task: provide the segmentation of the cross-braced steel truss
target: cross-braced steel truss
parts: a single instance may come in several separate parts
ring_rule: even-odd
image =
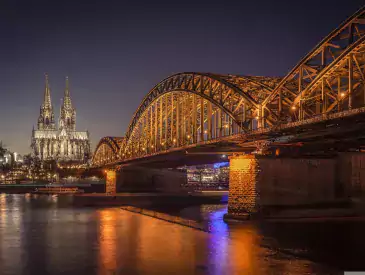
[[[365,98],[364,74],[365,68],[365,56],[364,52],[365,48],[365,10],[362,8],[333,31],[299,62],[287,76],[283,78],[274,90],[274,92],[265,99],[263,103],[264,108],[268,109],[280,119],[280,122],[303,120],[317,115],[355,108],[364,106]]]
[[[97,148],[94,159],[108,159],[107,155],[123,160],[138,158],[186,147],[240,133],[244,134],[259,129],[267,129],[288,123],[299,122],[321,115],[349,110],[365,106],[365,9],[362,8],[321,41],[286,77],[282,78],[224,75],[191,72],[175,74],[158,83],[146,96],[134,114],[125,136],[119,144],[119,152],[115,153],[107,141],[102,140]]]
[[[123,139],[118,137],[103,137],[99,142],[96,148],[95,153],[93,157],[92,162],[94,165],[101,165],[112,162],[116,161],[119,157],[120,145]]]

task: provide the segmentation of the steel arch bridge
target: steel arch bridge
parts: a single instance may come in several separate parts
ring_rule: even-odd
[[[310,52],[283,78],[229,75],[191,72],[175,74],[161,81],[147,94],[134,114],[124,138],[119,141],[119,147],[113,146],[109,138],[103,138],[96,149],[93,164],[97,166],[107,163],[121,162],[195,146],[204,143],[213,143],[225,137],[248,134],[256,131],[266,131],[290,124],[299,125],[314,118],[354,110],[365,106],[365,8],[362,8],[345,21],[325,38]]]
[[[120,144],[122,143],[123,138],[117,137],[103,137],[99,142],[96,147],[95,153],[93,157],[92,161],[95,165],[95,163],[104,164],[115,161],[119,159]]]

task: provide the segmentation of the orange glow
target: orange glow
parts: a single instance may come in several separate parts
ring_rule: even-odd
[[[115,240],[117,236],[116,227],[116,221],[117,219],[116,212],[112,210],[103,210],[99,212],[100,218],[100,233],[99,237],[100,247],[100,256],[99,254],[100,270],[105,271],[115,270],[117,265],[116,260],[116,242]]]
[[[255,212],[256,205],[257,193],[256,188],[257,176],[259,172],[259,168],[257,160],[254,155],[234,155],[230,157],[229,194],[228,213],[239,216]]]
[[[112,170],[108,170],[106,174],[106,193],[109,194],[115,194],[116,192],[116,172]]]

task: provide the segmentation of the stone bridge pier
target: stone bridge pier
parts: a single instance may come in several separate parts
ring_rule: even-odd
[[[171,193],[180,192],[181,190],[181,186],[185,185],[187,178],[186,172],[175,169],[157,169],[132,166],[134,167],[124,167],[119,169],[107,170],[105,171],[106,177],[106,194],[114,194],[118,192],[129,192],[131,191],[136,192],[155,191]]]
[[[337,207],[343,203],[358,202],[365,202],[365,153],[353,152],[355,153],[340,153],[336,156],[325,158],[308,158],[272,157],[250,154],[235,154],[230,157],[230,172],[228,212],[224,219],[246,219],[270,212],[270,209],[300,208]]]

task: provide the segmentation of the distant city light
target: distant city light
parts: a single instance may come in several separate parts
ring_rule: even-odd
[[[216,163],[212,166],[216,169],[221,168],[221,167],[225,167],[229,166],[229,162],[218,162],[220,163]]]

